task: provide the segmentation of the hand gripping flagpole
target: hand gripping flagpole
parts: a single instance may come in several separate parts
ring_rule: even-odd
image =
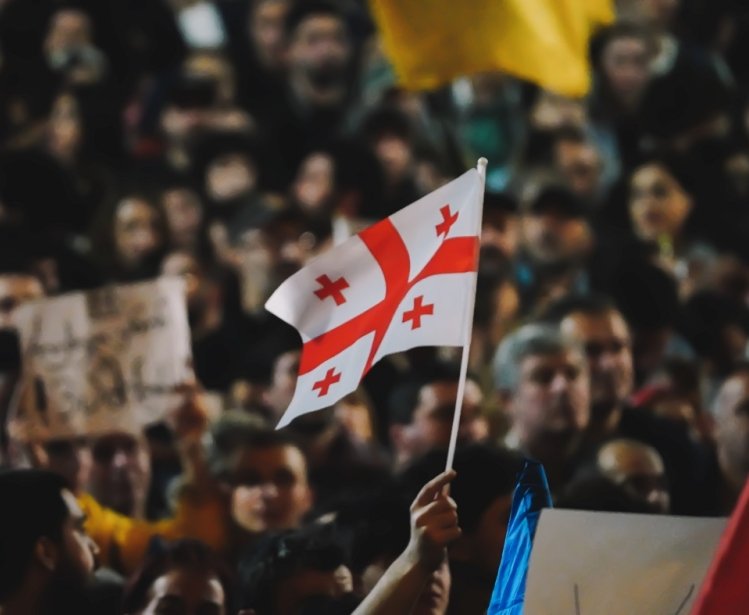
[[[472,334],[472,328],[478,271],[478,250],[476,254],[476,272],[472,280],[472,286],[466,307],[465,326],[466,337],[463,347],[458,388],[446,465],[446,470],[452,470],[461,416]],[[478,198],[480,199],[476,235],[480,237],[485,185],[486,168],[489,161],[483,157],[478,160],[477,169],[480,179],[481,187]]]

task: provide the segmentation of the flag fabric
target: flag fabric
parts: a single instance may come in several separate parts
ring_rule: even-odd
[[[573,97],[585,96],[590,86],[590,71],[588,63],[588,48],[589,38],[597,26],[611,23],[615,17],[612,0],[473,0],[462,2],[451,0],[371,0],[370,4],[379,27],[385,49],[403,86],[413,90],[433,89],[464,75],[497,70],[528,80],[557,93]]]
[[[303,345],[295,394],[277,428],[285,426],[298,416],[329,406],[356,389],[365,374],[383,356],[419,346],[461,346],[467,344],[472,316],[468,314],[475,285],[483,193],[483,177],[474,169],[380,222],[366,229],[313,261],[285,281],[266,303],[266,308],[301,332]]]
[[[525,460],[517,481],[501,560],[491,600],[487,611],[487,615],[522,615],[524,606],[526,579],[529,567],[532,544],[542,508],[552,508],[551,495],[543,466],[536,461]]]
[[[718,545],[715,556],[704,580],[692,611],[692,615],[744,615],[749,612],[749,584],[745,573],[749,567],[749,482],[747,482],[740,498]]]

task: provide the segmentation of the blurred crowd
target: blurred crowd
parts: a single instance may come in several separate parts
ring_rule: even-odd
[[[474,75],[427,94],[399,89],[365,1],[350,0],[0,0],[0,419],[7,416],[21,364],[14,313],[24,301],[168,275],[185,277],[196,382],[186,383],[172,421],[152,425],[142,434],[118,433],[18,445],[1,430],[0,463],[24,468],[0,473],[0,613],[27,613],[290,614],[313,613],[483,613],[488,605],[501,554],[516,474],[525,455],[545,464],[556,506],[591,510],[717,516],[730,514],[749,470],[749,10],[741,0],[620,0],[616,23],[598,32],[589,45],[594,87],[585,99],[571,100],[503,74]],[[297,333],[262,308],[280,283],[316,256],[472,168],[481,155],[488,160],[473,338],[453,477],[442,472],[458,387],[459,348],[422,348],[387,357],[371,370],[356,393],[277,432],[272,430],[294,395],[301,343]],[[218,415],[205,409],[206,391],[222,399]],[[95,558],[100,564],[93,585],[88,578]]]

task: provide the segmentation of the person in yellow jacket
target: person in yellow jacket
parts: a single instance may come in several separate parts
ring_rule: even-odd
[[[201,440],[208,424],[207,413],[201,401],[200,392],[193,383],[180,388],[184,401],[169,418],[183,467],[182,488],[177,498],[174,514],[171,518],[158,521],[147,521],[126,516],[102,505],[86,491],[77,476],[68,476],[67,468],[59,467],[42,444],[34,442],[27,448],[32,464],[38,467],[48,467],[63,475],[72,485],[79,505],[85,516],[85,530],[98,546],[100,563],[128,576],[139,567],[153,538],[158,536],[166,540],[189,538],[199,540],[220,553],[225,551],[229,542],[230,522],[227,499],[209,473],[205,462]]]

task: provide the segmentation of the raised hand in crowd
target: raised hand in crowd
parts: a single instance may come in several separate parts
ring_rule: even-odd
[[[411,537],[408,545],[401,555],[395,560],[356,611],[354,615],[376,615],[390,613],[409,613],[419,601],[433,576],[439,573],[440,567],[446,565],[447,546],[461,536],[456,503],[445,493],[445,489],[457,474],[451,470],[442,473],[427,483],[418,494],[411,506]]]

